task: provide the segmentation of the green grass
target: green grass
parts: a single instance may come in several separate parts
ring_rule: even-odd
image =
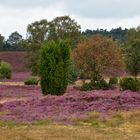
[[[113,112],[109,115],[110,117],[106,119],[101,119],[99,114],[94,112],[89,114],[88,117],[86,117],[82,119],[75,119],[71,120],[76,124],[74,125],[63,125],[53,124],[46,120],[35,122],[37,123],[29,124],[17,124],[13,122],[0,122],[0,139],[3,140],[140,140],[140,120],[139,122],[140,116],[140,111],[131,111],[127,112]]]

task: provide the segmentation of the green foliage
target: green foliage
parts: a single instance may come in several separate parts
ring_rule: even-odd
[[[33,77],[30,77],[24,81],[24,84],[27,85],[38,85],[39,80],[37,78]]]
[[[56,95],[60,95],[64,93],[67,87],[68,83],[68,69],[70,54],[69,43],[68,45],[67,41],[60,41],[56,42],[52,41],[50,41],[46,43],[46,44],[42,46],[41,50],[40,65],[40,69],[41,85],[42,93],[45,95],[49,94]]]
[[[27,33],[28,39],[30,42],[31,43],[41,44],[45,41],[47,36],[46,36],[48,32],[48,28],[49,24],[47,20],[46,19],[42,19],[44,20],[36,21],[28,25],[27,29]]]
[[[46,40],[47,35],[48,33],[48,21],[44,19],[43,20],[37,21],[34,22],[28,25],[27,30],[27,39],[28,40],[24,41],[24,45],[27,51],[28,64],[27,64],[29,68],[31,68],[32,75],[39,75],[39,64],[40,52],[39,54],[42,45]]]
[[[83,84],[83,87],[82,85],[81,90],[85,91],[94,90],[100,90],[100,89],[104,90],[108,90],[110,87],[108,83],[103,79],[99,80],[101,81],[95,81],[97,82],[93,81],[95,82],[91,81],[92,82],[88,83]]]
[[[140,71],[140,60],[139,62],[140,58],[140,40],[135,40],[127,49],[127,67],[131,74],[136,77]]]
[[[94,88],[91,82],[89,83],[84,83],[81,88],[82,91],[89,91],[94,89]]]
[[[68,16],[62,16],[54,18],[50,23],[49,21],[49,29],[48,40],[55,40],[53,41],[62,40],[67,40],[65,39],[69,40],[70,46],[72,49],[76,47],[76,45],[79,41],[81,37],[81,34],[80,29],[81,29],[80,25],[78,25],[76,21],[72,19]]]
[[[27,51],[28,49],[28,53],[27,57],[29,61],[28,60],[28,65],[31,70],[33,75],[39,75],[39,61],[40,55],[39,53],[42,45],[46,42],[51,40],[55,41],[64,40],[68,40],[71,47],[71,48],[75,47],[76,44],[79,40],[81,36],[80,27],[77,23],[68,16],[60,16],[62,17],[57,17],[51,21],[50,22],[45,19],[38,21],[28,25],[27,30],[27,39],[25,44]]]
[[[140,82],[136,79],[130,77],[126,77],[120,80],[120,86],[122,90],[126,90],[139,91],[140,89]]]
[[[140,27],[135,28],[137,29],[134,28],[129,30],[127,37],[127,40],[123,46],[125,51],[126,61],[128,71],[134,76],[136,77],[139,74],[140,70],[140,60],[139,62],[140,58]]]
[[[89,90],[94,90],[94,89],[98,90],[103,89],[101,90],[106,90],[110,88],[109,84],[106,82],[98,72],[95,73],[97,74],[94,74],[90,83],[85,83],[81,88],[81,90],[86,90],[84,91]]]
[[[129,29],[123,29],[120,27],[118,28],[116,28],[109,31],[102,29],[93,30],[87,29],[83,32],[82,31],[82,35],[87,36],[85,37],[89,37],[99,34],[104,35],[102,36],[112,37],[114,41],[118,41],[120,43],[124,43],[124,41],[126,41],[128,30]]]
[[[109,83],[110,87],[113,87],[118,84],[118,78],[116,77],[112,77],[109,79]]]
[[[118,74],[124,71],[124,66],[125,68],[124,62],[122,56],[121,50],[114,41],[110,38],[105,37],[98,35],[95,36],[89,39],[78,44],[77,48],[74,49],[72,55],[73,61],[74,59],[75,68],[82,72],[87,78],[87,76],[91,78],[92,78],[92,76],[96,71],[102,74],[103,75],[107,74],[110,75]]]
[[[0,51],[2,51],[4,46],[4,35],[3,37],[0,33]]]
[[[99,80],[101,81],[93,82],[93,87],[95,87],[95,89],[101,89],[105,90],[109,89],[109,84],[103,79]]]
[[[16,31],[16,32],[11,33],[11,34],[7,40],[6,41],[3,39],[5,38],[0,35],[0,51],[24,51],[25,49],[23,47],[23,43],[22,45],[23,40],[21,35]]]
[[[78,73],[77,75],[77,72],[74,67],[72,60],[70,60],[68,69],[69,71],[69,73],[68,78],[70,83],[74,83],[72,82],[76,81]]]
[[[6,62],[0,60],[0,79],[6,79],[4,78],[9,79],[11,78],[12,71],[12,68],[10,64]]]

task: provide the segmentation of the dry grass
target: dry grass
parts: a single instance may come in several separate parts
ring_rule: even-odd
[[[129,112],[122,112],[112,113],[111,118],[107,121],[104,122],[98,120],[98,114],[94,113],[89,114],[89,118],[82,120],[77,120],[77,125],[60,125],[50,124],[47,122],[40,123],[30,125],[26,124],[22,125],[17,125],[10,123],[0,123],[0,140],[140,140],[140,120],[139,122],[140,116],[140,111],[133,111]],[[95,123],[91,123],[96,121],[100,121],[98,122],[99,126]]]
[[[24,82],[0,82],[0,85],[20,85],[18,86],[24,85]]]

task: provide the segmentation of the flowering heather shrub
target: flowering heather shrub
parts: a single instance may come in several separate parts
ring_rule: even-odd
[[[37,78],[33,77],[30,77],[24,81],[24,84],[27,85],[38,85],[39,81]]]
[[[0,79],[0,82],[24,82],[27,78],[31,76],[31,73],[29,72],[13,72],[13,69],[12,71],[12,77],[9,79]]]
[[[6,62],[2,61],[0,61],[0,79],[10,79],[11,77],[12,72],[12,68],[10,64]]]
[[[26,52],[13,51],[7,52],[8,51],[4,52],[0,52],[0,58],[4,61],[10,63],[12,66],[12,71],[15,72],[28,72],[29,70],[29,68],[27,68],[26,63],[27,59],[26,58],[26,54],[27,56]]]
[[[140,89],[140,82],[136,79],[130,77],[126,77],[120,80],[120,86],[122,90],[126,90],[139,91]]]
[[[42,96],[40,87],[38,86],[14,86],[16,87],[8,86],[0,86],[0,95],[1,97],[8,96],[16,98],[14,97],[20,97],[20,99],[22,99],[22,97],[27,97],[22,100],[17,100],[0,104],[0,112],[7,112],[4,114],[0,115],[0,120],[10,121],[23,122],[33,122],[39,120],[43,120],[50,119],[53,121],[59,121],[64,122],[62,121],[68,120],[72,118],[79,118],[85,115],[90,112],[95,111],[93,112],[98,112],[101,114],[108,113],[109,111],[128,110],[136,109],[140,109],[140,94],[137,94],[137,92],[128,91],[120,92],[117,90],[103,90],[87,91],[85,92],[73,89],[72,87],[69,87],[66,92],[63,96]],[[9,93],[10,94],[5,94],[5,93]]]

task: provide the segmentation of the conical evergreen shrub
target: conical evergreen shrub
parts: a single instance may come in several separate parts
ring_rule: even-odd
[[[50,41],[48,42],[42,46],[41,50],[40,61],[40,76],[41,80],[40,84],[41,84],[42,93],[45,95],[49,94],[54,95],[62,95],[65,91],[67,87],[68,83],[68,68],[70,56],[70,50],[69,45],[67,41],[60,41],[56,42],[52,41]]]

